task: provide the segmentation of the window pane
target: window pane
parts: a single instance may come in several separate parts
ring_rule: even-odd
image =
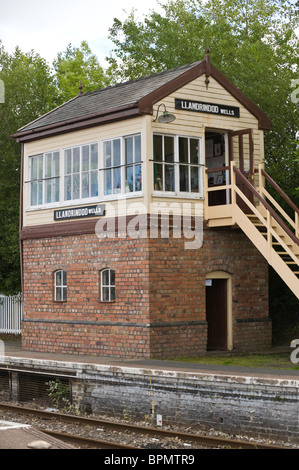
[[[43,182],[41,181],[37,183],[38,187],[38,204],[41,205],[43,204]]]
[[[98,171],[93,171],[90,173],[91,177],[91,192],[90,196],[93,197],[98,196]]]
[[[91,162],[90,169],[93,170],[98,169],[98,147],[96,144],[92,144],[90,149],[91,151]]]
[[[179,161],[182,163],[188,163],[188,140],[189,139],[180,137],[179,140]]]
[[[126,168],[126,192],[133,192],[134,189],[133,184],[133,166],[131,166]]]
[[[57,301],[61,301],[62,300],[61,295],[61,288],[59,287],[57,287],[55,291],[56,292],[55,296],[55,300]]]
[[[109,301],[109,287],[102,287],[102,300],[105,301]]]
[[[121,148],[121,143],[120,139],[118,139],[113,141],[113,166],[120,166],[121,162],[120,154]]]
[[[65,174],[71,174],[72,172],[72,160],[71,149],[69,149],[65,151]]]
[[[156,161],[162,161],[162,154],[163,156],[162,149],[162,136],[156,135],[154,135],[153,138],[154,159]]]
[[[198,164],[199,162],[199,143],[198,139],[190,139],[190,163],[193,163]]]
[[[199,192],[199,168],[197,167],[191,167],[191,191],[194,192]]]
[[[63,285],[66,286],[67,284],[67,273],[66,271],[62,271],[62,277]]]
[[[174,191],[174,166],[172,165],[165,165],[165,191]]]
[[[115,287],[111,287],[110,290],[110,301],[114,301],[115,299]]]
[[[127,164],[133,163],[133,137],[130,137],[126,138],[126,164]]]
[[[31,205],[37,205],[37,183],[35,182],[34,181],[31,185]]]
[[[52,154],[47,154],[45,155],[46,161],[46,170],[45,177],[49,177],[53,176],[52,173]]]
[[[74,148],[73,151],[73,173],[77,173],[80,172],[80,148]]]
[[[62,282],[62,273],[63,272],[59,271],[55,273],[56,282],[56,286],[61,286]]]
[[[114,270],[110,270],[110,284],[111,286],[115,286],[115,272]]]
[[[65,177],[65,200],[71,200],[72,198],[71,187],[71,183],[72,177],[70,175]]]
[[[67,299],[67,289],[65,286],[63,289],[63,293],[62,294],[63,296],[61,300],[66,301]]]
[[[46,203],[50,203],[52,200],[52,180],[47,180],[46,183]]]
[[[73,199],[79,199],[80,197],[80,175],[78,174],[74,174],[73,177]]]
[[[82,171],[88,171],[89,169],[89,146],[83,146],[82,149]]]
[[[135,191],[141,191],[142,189],[142,169],[141,165],[136,165],[135,168]]]
[[[164,143],[165,161],[168,162],[173,162],[174,160],[174,138],[172,137],[167,137],[167,135],[164,139]]]
[[[89,172],[86,172],[82,174],[82,198],[88,198],[90,193],[89,180]]]
[[[37,157],[33,157],[32,159],[31,157],[31,180],[36,180],[37,178],[38,173],[37,170],[37,166],[38,160],[37,162]]]
[[[107,195],[111,194],[112,192],[112,170],[106,170],[104,173],[104,194]]]
[[[184,166],[180,165],[180,191],[188,192],[189,190],[189,183],[188,170],[189,170],[188,166]]]
[[[141,160],[141,136],[139,135],[137,136],[135,136],[135,162],[140,162]]]
[[[163,166],[164,165],[155,163],[154,166],[154,189],[157,190],[162,191],[163,189]]]
[[[102,286],[108,286],[109,284],[109,270],[107,269],[103,271],[102,272]]]
[[[54,202],[59,202],[60,187],[59,186],[59,180],[60,179],[56,178],[54,180]]]
[[[38,157],[38,179],[43,179],[43,156],[39,156],[41,157]]]
[[[53,176],[59,176],[59,152],[55,152],[54,155],[53,173]]]
[[[112,164],[111,159],[111,141],[106,141],[108,142],[104,142],[104,167],[107,168],[111,167]]]
[[[121,191],[121,169],[119,168],[113,170],[113,193],[120,193]]]

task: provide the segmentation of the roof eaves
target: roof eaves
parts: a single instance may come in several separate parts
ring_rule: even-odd
[[[115,109],[99,113],[95,113],[81,118],[76,118],[45,126],[31,129],[18,132],[10,137],[16,138],[18,142],[27,142],[39,139],[82,129],[98,125],[109,123],[118,120],[126,119],[138,116],[141,114],[138,107],[138,104],[134,104],[125,106]]]

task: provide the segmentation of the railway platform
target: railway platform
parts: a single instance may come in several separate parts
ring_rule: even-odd
[[[16,401],[26,386],[29,391],[25,397],[34,397],[38,379],[43,377],[55,379],[59,378],[69,384],[73,403],[83,411],[101,413],[112,416],[121,416],[130,419],[152,419],[166,423],[179,423],[188,426],[198,426],[202,428],[214,428],[225,432],[269,436],[299,443],[299,370],[264,369],[260,368],[211,365],[178,362],[169,360],[158,360],[126,359],[90,356],[34,352],[22,350],[20,342],[15,339],[5,342],[4,354],[0,359],[0,402],[1,400],[1,383],[7,383],[11,399]]]
[[[10,357],[23,359],[55,362],[60,363],[97,364],[107,366],[120,366],[136,368],[137,367],[148,369],[155,369],[162,370],[167,369],[181,371],[195,371],[208,373],[209,371],[213,374],[218,373],[220,374],[253,376],[282,377],[299,378],[299,370],[291,370],[271,368],[261,368],[221,365],[204,364],[189,362],[183,362],[171,360],[139,359],[126,359],[114,357],[109,357],[91,356],[75,354],[46,353],[23,350],[21,346],[21,340],[19,336],[10,336],[6,338],[2,336],[4,344],[4,358]],[[292,350],[289,346],[278,346],[266,351],[261,351],[261,354],[265,353],[274,354],[280,352],[291,354]],[[218,351],[221,356],[226,354],[222,351]],[[227,358],[233,353],[227,352]]]

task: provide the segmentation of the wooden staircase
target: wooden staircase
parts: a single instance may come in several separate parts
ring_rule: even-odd
[[[231,162],[230,173],[230,184],[226,185],[225,189],[229,190],[229,202],[224,206],[215,206],[209,207],[208,200],[208,194],[212,189],[208,188],[206,176],[205,197],[205,217],[209,227],[239,226],[242,230],[289,287],[299,300],[299,210],[293,203],[282,191],[264,170],[263,165],[259,167],[258,187],[256,189],[236,167],[234,162]],[[294,220],[289,216],[265,188],[266,180],[286,201],[294,212]],[[252,195],[251,201],[239,187],[246,187]]]

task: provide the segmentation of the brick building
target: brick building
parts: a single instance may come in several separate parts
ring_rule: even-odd
[[[128,357],[169,357],[204,354],[209,349],[232,349],[255,350],[271,345],[271,323],[268,312],[268,262],[277,269],[293,291],[298,294],[298,275],[282,260],[286,275],[278,261],[269,260],[269,250],[277,251],[267,230],[277,230],[267,207],[264,181],[267,176],[261,165],[264,159],[263,132],[271,127],[268,118],[212,64],[207,53],[203,61],[115,86],[86,93],[79,92],[78,96],[20,129],[15,136],[22,144],[22,182],[21,233],[24,316],[22,327],[22,347],[28,350]],[[298,231],[294,234],[285,232],[291,252],[298,262]]]

